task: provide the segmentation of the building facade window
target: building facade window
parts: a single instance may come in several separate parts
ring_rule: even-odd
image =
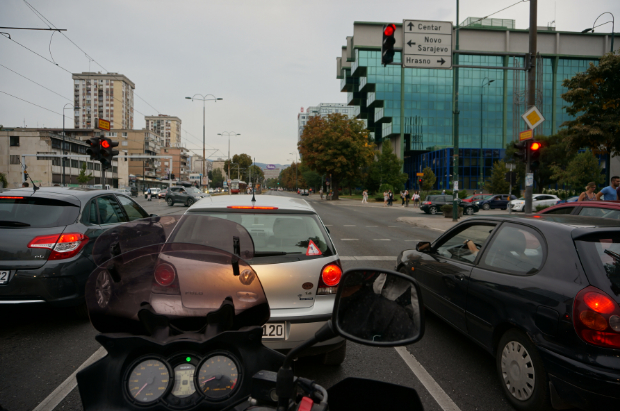
[[[18,136],[10,136],[10,145],[11,147],[15,147],[20,146],[20,137]]]
[[[10,164],[13,165],[20,164],[19,155],[10,155]]]

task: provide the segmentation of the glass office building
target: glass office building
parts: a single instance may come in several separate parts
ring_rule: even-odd
[[[382,66],[380,47],[383,23],[354,22],[354,36],[347,37],[347,44],[338,60],[338,76],[341,80],[341,91],[347,92],[347,104],[355,107],[356,117],[365,121],[372,140],[378,145],[389,140],[397,149],[397,155],[404,160],[404,171],[409,174],[408,188],[415,188],[416,174],[428,165],[437,175],[436,189],[449,188],[453,169],[453,76],[456,70],[403,68],[398,65]],[[527,50],[527,30],[514,29],[514,20],[499,20],[497,24],[464,28],[460,30],[460,50],[466,53],[460,55],[459,65],[490,67],[486,68],[459,68],[459,179],[461,188],[473,190],[480,188],[482,163],[482,182],[489,177],[494,163],[504,157],[506,146],[528,127],[520,117],[526,109],[525,100],[526,73],[522,70],[509,70],[501,67],[524,67],[523,53]],[[541,66],[538,70],[537,105],[546,120],[535,132],[544,135],[556,133],[564,121],[570,119],[565,110],[566,102],[560,97],[564,91],[562,81],[586,70],[590,63],[597,64],[599,58],[609,47],[609,36],[603,33],[594,35],[568,32],[557,32],[553,29],[539,29],[538,40]],[[402,28],[397,24],[396,49],[402,48]],[[395,63],[401,63],[401,55],[398,51],[393,58]]]

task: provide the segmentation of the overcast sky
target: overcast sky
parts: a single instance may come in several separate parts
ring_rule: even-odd
[[[217,135],[226,130],[242,134],[231,139],[231,154],[246,152],[262,163],[288,163],[296,151],[297,133],[297,115],[302,107],[332,102],[345,103],[347,94],[339,92],[339,82],[336,78],[336,61],[348,35],[353,35],[353,21],[402,22],[403,18],[456,21],[455,0],[355,0],[261,0],[200,0],[26,0],[57,27],[67,29],[66,35],[97,62],[90,62],[80,50],[60,34],[54,34],[50,45],[51,32],[39,31],[7,30],[14,40],[51,60],[71,72],[104,71],[123,73],[136,84],[135,92],[149,104],[135,96],[134,129],[145,127],[144,115],[162,113],[182,118],[183,140],[189,149],[202,149],[202,103],[183,99],[196,93],[215,95],[225,100],[216,103],[207,101],[206,128],[206,147],[220,149],[216,156],[227,157],[227,139]],[[0,123],[6,127],[62,127],[62,106],[72,100],[72,80],[70,74],[5,38],[0,38],[0,64],[41,84],[66,98],[57,95],[0,66],[0,90],[54,111],[53,113],[0,93]],[[555,19],[558,30],[579,31],[590,26],[601,12],[610,11],[620,18],[620,0],[539,0],[538,25],[543,27]],[[23,27],[47,27],[22,0],[0,0],[0,26]],[[460,0],[460,19],[486,16],[512,4],[518,0]],[[529,2],[523,2],[491,17],[515,19],[517,28],[528,28]],[[67,127],[72,127],[72,110],[67,110]],[[611,25],[605,25],[599,31],[611,31]]]

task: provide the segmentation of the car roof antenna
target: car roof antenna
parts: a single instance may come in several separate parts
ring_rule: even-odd
[[[255,191],[254,183],[253,185],[251,180],[250,178],[250,183],[252,188],[252,192],[253,196],[251,201],[254,203],[256,202],[254,191]],[[255,163],[255,159],[254,157],[254,161]]]

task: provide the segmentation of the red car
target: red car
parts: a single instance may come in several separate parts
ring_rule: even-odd
[[[613,219],[620,220],[620,201],[577,201],[575,202],[559,204],[540,211],[539,214],[567,214],[591,217],[609,218]]]
[[[476,194],[462,199],[463,202],[467,202],[469,203],[482,200],[484,198],[493,194]]]

